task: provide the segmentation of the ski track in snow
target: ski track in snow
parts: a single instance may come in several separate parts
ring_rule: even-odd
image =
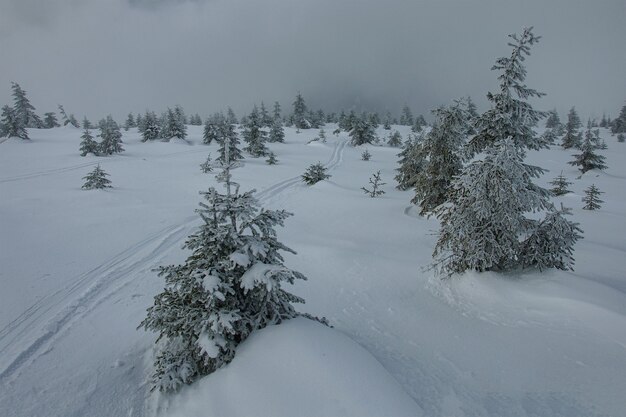
[[[4,382],[18,377],[22,368],[29,365],[46,352],[50,350],[57,340],[79,320],[132,282],[136,272],[154,268],[162,255],[181,243],[194,229],[198,216],[194,215],[186,218],[182,223],[168,226],[154,233],[145,239],[125,249],[103,263],[80,275],[69,284],[53,293],[43,297],[25,310],[16,318],[0,330],[0,382]],[[266,201],[301,182],[301,177],[297,176],[276,183],[257,193],[256,198],[261,202]],[[9,178],[1,179],[0,182],[15,181],[74,170],[99,163],[91,162],[59,169],[37,172]],[[343,163],[343,154],[349,140],[345,139],[336,142],[326,167],[331,170]],[[168,156],[191,152],[184,151],[163,155]],[[45,320],[50,314],[54,315],[51,320]]]

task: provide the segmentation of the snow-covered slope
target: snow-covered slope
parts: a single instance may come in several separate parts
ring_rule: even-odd
[[[541,180],[545,184],[561,171],[572,182],[573,193],[561,197],[585,232],[576,249],[576,271],[527,272],[521,275],[471,274],[441,282],[427,270],[438,222],[419,217],[409,203],[412,193],[396,191],[393,179],[399,149],[371,146],[372,160],[361,161],[361,150],[348,146],[345,134],[329,136],[327,143],[308,143],[318,132],[287,130],[286,144],[270,144],[280,163],[270,167],[261,159],[248,159],[233,174],[244,190],[256,187],[261,203],[270,208],[285,208],[295,214],[279,232],[281,241],[299,252],[285,257],[289,267],[303,272],[310,279],[293,290],[308,301],[303,311],[329,318],[335,329],[366,349],[428,416],[622,416],[626,406],[626,275],[623,268],[626,249],[626,147],[604,131],[608,170],[581,175],[566,163],[572,156],[559,148],[529,154],[529,161],[552,171]],[[201,199],[197,192],[215,184],[213,176],[199,171],[209,152],[217,156],[217,145],[201,145],[201,127],[189,127],[189,142],[141,143],[137,131],[124,132],[124,154],[103,158],[78,156],[79,129],[30,130],[31,143],[9,139],[0,145],[0,416],[78,416],[145,415],[149,390],[145,383],[154,336],[135,330],[163,283],[151,269],[159,265],[183,261],[187,254],[179,247],[199,223],[193,211]],[[183,394],[191,397],[202,385],[222,387],[224,396],[236,396],[239,387],[222,380],[224,374],[239,381],[249,369],[237,361],[247,357],[240,354],[232,364]],[[81,191],[82,179],[98,162],[110,175],[114,188],[106,191]],[[319,160],[329,167],[330,179],[310,187],[299,180],[306,167]],[[593,182],[604,192],[601,211],[581,211],[583,190]],[[378,169],[386,183],[384,196],[372,200],[360,189]],[[252,359],[266,352],[275,329],[268,329],[243,348]],[[280,331],[282,337],[304,331],[304,326]],[[228,416],[224,402],[218,409]],[[402,394],[383,381],[391,392]]]

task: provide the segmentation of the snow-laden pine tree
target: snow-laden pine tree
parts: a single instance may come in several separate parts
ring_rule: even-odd
[[[25,126],[16,115],[15,110],[7,105],[2,107],[2,113],[0,117],[0,132],[2,137],[16,137],[25,140],[29,139]]]
[[[142,134],[142,142],[150,141],[158,139],[160,136],[160,124],[158,116],[153,111],[147,111],[141,121],[143,122],[138,126],[140,131]]]
[[[269,131],[268,142],[276,142],[283,143],[284,141],[285,135],[283,127],[283,123],[281,118],[279,112],[277,117],[276,112],[275,112],[273,121]]]
[[[402,109],[402,112],[400,118],[400,122],[399,120],[400,125],[411,126],[414,124],[414,118],[411,110],[409,106],[408,105],[404,105]]]
[[[371,154],[368,149],[366,149],[362,152],[361,157],[361,159],[364,161],[368,161],[370,160],[372,155]]]
[[[387,145],[393,147],[398,147],[402,146],[402,137],[399,131],[395,130],[394,133],[390,135],[388,141],[387,140]]]
[[[136,124],[135,118],[132,112],[130,112],[127,117],[124,126],[124,128],[127,132],[130,128],[137,127]]]
[[[552,187],[550,190],[554,196],[558,196],[565,195],[571,191],[567,187],[573,183],[568,181],[561,171],[561,173],[554,180],[549,183]]]
[[[245,121],[242,134],[243,138],[247,145],[243,150],[247,152],[253,157],[256,158],[266,156],[269,151],[265,144],[268,139],[267,131],[263,130],[263,123],[262,116],[255,104],[252,111]]]
[[[269,152],[266,162],[269,165],[273,165],[277,164],[278,161],[274,152]]]
[[[85,182],[82,187],[82,188],[87,190],[96,189],[112,188],[111,185],[111,181],[106,177],[110,175],[103,171],[98,163],[95,169],[84,177]]]
[[[263,101],[261,101],[259,112],[260,120],[261,118],[261,123],[263,127],[271,127],[273,120],[274,119],[270,116],[269,112],[265,106]]]
[[[80,151],[80,156],[85,156],[90,153],[94,155],[98,155],[100,147],[91,134],[89,129],[86,128],[81,136]]]
[[[228,107],[227,110],[226,118],[228,123],[232,125],[235,125],[239,123],[237,117],[235,113],[231,107]]]
[[[360,117],[355,117],[351,123],[351,127],[349,131],[349,135],[351,139],[350,143],[354,146],[359,146],[365,144],[369,144],[374,142],[376,138],[375,130],[369,119],[364,112]]]
[[[567,220],[564,216],[571,215],[571,209],[566,208],[561,205],[561,209],[549,212],[543,220],[534,228],[533,232],[523,243],[521,252],[523,256],[521,260],[522,267],[535,267],[542,271],[543,269],[554,268],[565,270],[573,270],[574,260],[573,253],[575,244],[582,236],[582,231],[578,224]]]
[[[14,102],[13,110],[19,123],[26,128],[42,128],[43,124],[39,116],[35,112],[35,108],[30,102],[26,95],[26,93],[17,82],[12,82],[12,94]]]
[[[300,92],[298,92],[295,100],[293,103],[293,123],[296,129],[307,129],[311,127],[310,121],[307,118],[308,110],[305,102]]]
[[[135,120],[136,127],[138,128],[138,132],[143,133],[145,127],[145,123],[144,117],[140,114],[142,113],[138,113]]]
[[[322,165],[320,161],[318,163],[310,165],[302,176],[301,176],[304,182],[309,185],[313,185],[320,181],[330,178],[330,175],[326,173],[327,168]]]
[[[237,133],[235,125],[229,122],[230,118],[220,120],[218,135],[216,139],[220,145],[219,150],[219,156],[217,160],[225,164],[227,154],[231,164],[235,164],[235,162],[244,158],[239,146],[240,141]]]
[[[530,179],[543,173],[543,169],[525,164],[520,150],[511,138],[505,138],[487,149],[484,158],[473,161],[463,169],[458,178],[453,181],[451,185],[449,202],[437,208],[436,213],[441,222],[439,238],[433,254],[437,271],[447,276],[469,270],[485,271],[489,270],[504,271],[514,269],[520,265],[521,254],[521,241],[524,235],[531,233],[536,226],[536,222],[526,217],[526,213],[549,210],[552,206],[548,199],[549,192],[533,184]]]
[[[423,168],[426,162],[423,158],[421,153],[420,144],[423,139],[423,135],[418,138],[409,135],[408,139],[405,141],[403,149],[398,155],[399,159],[399,168],[397,169],[398,173],[395,177],[395,179],[398,183],[397,188],[404,191],[414,187],[417,175]]]
[[[168,108],[167,111],[161,132],[161,137],[167,140],[172,138],[185,139],[187,135],[187,127],[185,123],[186,119],[183,111],[180,106],[176,106],[174,110]]]
[[[98,135],[101,139],[99,146],[99,153],[102,155],[111,155],[115,153],[120,153],[124,151],[122,144],[122,134],[118,124],[113,119],[111,115],[109,115],[99,123],[100,134]]]
[[[558,234],[560,230],[574,230],[576,225],[563,218],[565,212],[556,210],[549,199],[551,192],[534,184],[532,180],[544,172],[541,168],[524,163],[525,148],[536,149],[543,146],[532,130],[540,116],[528,103],[511,99],[511,104],[517,111],[496,105],[494,109],[489,110],[490,116],[483,115],[477,124],[480,135],[489,140],[475,142],[474,147],[483,142],[486,146],[483,157],[474,160],[464,168],[451,185],[448,202],[438,207],[436,213],[441,222],[440,235],[433,254],[435,270],[447,276],[468,270],[485,271],[507,271],[522,267],[535,266],[541,268],[554,267],[559,268],[563,265],[558,262],[549,263],[546,259],[566,259],[571,253],[571,247],[578,237],[575,233],[567,238]],[[514,51],[511,59],[500,58],[495,66],[505,72],[500,77],[503,95],[512,85],[521,97],[536,96],[540,94],[519,85],[526,73],[520,58],[529,54],[529,47],[538,40],[528,27],[521,36],[510,35],[515,42],[510,44]],[[558,247],[558,243],[568,239],[573,240],[569,246]],[[531,214],[546,212],[547,216],[542,220]],[[556,251],[549,254],[541,252],[541,247]],[[516,74],[509,79],[510,83],[507,88],[506,74]],[[486,130],[486,121],[492,121],[490,130]],[[496,95],[490,95],[497,104],[502,99],[495,99]]]
[[[424,161],[422,169],[416,173],[414,180],[415,195],[411,202],[420,206],[420,215],[428,215],[438,206],[448,200],[448,195],[451,182],[462,171],[464,159],[464,148],[467,138],[467,121],[469,117],[466,110],[467,105],[464,100],[459,100],[449,106],[442,106],[432,111],[436,118],[432,129],[424,137],[419,146],[417,158]]]
[[[502,139],[510,138],[521,151],[523,156],[526,149],[537,150],[548,146],[542,137],[535,134],[533,127],[544,117],[545,113],[534,109],[528,100],[546,95],[528,87],[524,83],[527,72],[523,64],[526,57],[530,55],[530,47],[539,41],[540,37],[534,35],[531,27],[524,29],[521,35],[514,34],[510,35],[512,52],[510,56],[498,58],[492,69],[499,72],[499,91],[487,94],[488,100],[492,103],[492,107],[480,116],[473,126],[476,132],[469,142],[467,147],[470,155],[476,155]]]
[[[579,146],[581,153],[573,155],[575,159],[569,162],[570,165],[577,166],[583,174],[590,170],[597,169],[602,170],[607,168],[605,161],[605,157],[597,153],[596,152],[599,147],[599,136],[595,136],[590,127],[585,131],[585,138]]]
[[[412,132],[416,133],[420,133],[422,131],[423,127],[427,125],[426,121],[423,115],[416,116],[414,122],[411,128]]]
[[[559,115],[556,109],[555,109],[548,111],[548,116],[546,120],[545,127],[548,129],[554,129],[558,132],[563,128],[562,124],[561,124]],[[559,137],[561,133],[560,132]]]
[[[47,129],[58,127],[60,126],[57,119],[56,114],[53,112],[48,112],[44,114],[43,127]]]
[[[366,194],[373,198],[377,197],[381,195],[385,194],[385,191],[379,188],[387,183],[382,182],[380,170],[379,170],[369,178],[369,182],[371,186],[371,190],[365,187],[360,188],[364,191],[365,195]]]
[[[600,194],[604,194],[593,183],[591,186],[584,190],[585,196],[581,199],[585,204],[583,207],[584,210],[595,210],[599,209],[604,201],[599,198]]]
[[[203,144],[210,144],[214,141],[217,141],[220,136],[220,132],[221,126],[226,123],[226,119],[222,113],[215,113],[206,119],[203,132]]]
[[[611,123],[610,124],[611,128],[611,132],[614,134],[621,133],[626,133],[626,105],[624,105],[621,109],[619,116]],[[609,124],[608,121],[607,124]]]
[[[207,157],[207,158],[200,166],[202,172],[205,173],[209,173],[213,171],[213,163],[211,159],[211,155],[209,154]]]
[[[237,184],[232,181],[230,172],[231,166],[227,153],[219,179],[224,184],[226,193],[221,193],[212,187],[203,194],[205,200],[198,211],[204,223],[197,232],[189,237],[184,247],[193,252],[183,264],[161,267],[159,273],[165,280],[165,288],[155,299],[140,327],[158,333],[156,356],[152,378],[153,387],[163,391],[173,391],[227,364],[234,358],[237,346],[254,331],[299,316],[292,304],[305,301],[285,290],[285,284],[293,284],[295,280],[306,279],[304,275],[285,266],[281,252],[295,252],[277,240],[276,229],[292,214],[285,211],[260,209],[253,190],[241,194]]]
[[[574,107],[572,107],[568,114],[568,119],[564,129],[564,134],[561,145],[565,149],[574,148],[578,148],[581,144],[582,140],[582,136],[579,130],[582,126],[581,121]]]
[[[92,123],[89,120],[85,115],[82,122],[82,128],[85,129],[92,129],[93,127]]]

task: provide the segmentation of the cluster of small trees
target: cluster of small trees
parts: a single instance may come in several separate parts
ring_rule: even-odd
[[[142,142],[157,140],[157,139],[168,140],[174,138],[185,139],[187,135],[187,118],[181,106],[175,106],[174,109],[168,108],[160,117],[151,111],[147,111],[142,117],[138,116],[134,121],[131,113],[127,119],[126,126],[128,128],[136,126],[142,135]]]
[[[101,139],[98,143],[92,135],[88,127],[85,128],[81,137],[80,150],[80,155],[85,156],[90,153],[99,156],[107,156],[116,153],[120,153],[124,151],[122,144],[122,134],[119,126],[110,115],[103,119],[99,122],[98,127],[100,132],[97,136]]]

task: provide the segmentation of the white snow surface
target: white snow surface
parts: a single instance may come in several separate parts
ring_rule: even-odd
[[[377,417],[381,416],[414,417],[423,415],[421,410],[410,396],[405,393],[397,381],[368,352],[346,336],[323,325],[305,318],[296,318],[277,325],[265,328],[254,334],[238,348],[237,359],[211,376],[182,389],[178,395],[172,396],[163,395],[155,399],[152,413],[159,416],[176,417],[234,416],[275,417],[279,416],[320,417],[332,416]]]
[[[286,265],[310,278],[289,290],[307,300],[301,311],[328,318],[334,330],[300,319],[260,331],[243,344],[231,364],[171,397],[151,394],[147,380],[155,335],[135,330],[164,283],[152,269],[160,265],[182,262],[189,254],[180,247],[198,225],[198,192],[219,184],[199,167],[210,152],[215,159],[218,145],[201,145],[202,127],[189,126],[189,141],[142,143],[135,128],[123,134],[125,152],[111,157],[79,156],[80,129],[28,130],[32,141],[4,140],[0,149],[0,416],[136,416],[185,414],[203,403],[206,417],[254,415],[255,404],[276,415],[391,415],[413,410],[426,416],[569,417],[626,416],[626,163],[626,147],[603,129],[608,169],[581,174],[567,163],[573,154],[558,147],[529,154],[528,162],[551,170],[539,182],[545,184],[563,171],[573,192],[555,200],[573,208],[573,218],[584,229],[584,239],[576,244],[576,271],[529,271],[514,274],[470,273],[441,282],[426,268],[436,239],[437,221],[420,217],[409,201],[413,194],[393,188],[398,148],[368,146],[373,159],[361,161],[362,148],[349,147],[347,135],[328,135],[328,143],[308,143],[319,131],[286,129],[286,144],[268,144],[280,162],[275,167],[249,157],[232,173],[243,191],[254,188],[263,207],[295,213],[278,232],[280,240],[299,253],[285,255]],[[82,179],[98,162],[109,175],[114,189],[81,191]],[[311,187],[301,183],[300,175],[317,160],[326,165],[332,177]],[[602,191],[603,207],[597,211],[582,211],[582,191],[593,183]],[[359,189],[380,169],[386,195],[371,199]],[[378,414],[372,401],[379,398],[384,411]],[[397,127],[405,137],[409,128]]]

